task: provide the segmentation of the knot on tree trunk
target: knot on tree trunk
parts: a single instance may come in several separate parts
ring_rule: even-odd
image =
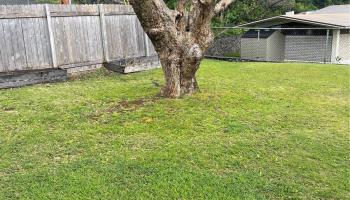
[[[203,57],[201,48],[200,47],[198,44],[193,44],[189,50],[188,53],[188,57],[190,57],[194,59],[198,59],[198,60],[202,58]]]

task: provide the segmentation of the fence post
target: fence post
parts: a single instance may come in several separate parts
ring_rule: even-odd
[[[258,43],[257,46],[257,60],[260,60],[259,54],[260,50],[259,52],[260,48],[260,29],[258,29],[258,34],[257,38],[258,36],[257,43]]]
[[[327,29],[326,41],[324,55],[324,63],[328,62],[327,61],[327,53],[328,49],[329,35],[329,29]]]
[[[53,67],[56,68],[58,67],[56,52],[56,50],[54,38],[52,27],[51,15],[50,10],[48,4],[45,4],[45,8],[47,21],[49,37],[50,45],[52,60]]]
[[[144,34],[144,38],[145,50],[146,57],[147,57],[151,56],[149,54],[149,45],[148,36],[145,32]]]
[[[101,35],[103,50],[103,59],[105,62],[109,62],[108,42],[107,37],[105,21],[105,16],[104,11],[103,4],[99,4],[98,7],[99,8],[100,22]]]

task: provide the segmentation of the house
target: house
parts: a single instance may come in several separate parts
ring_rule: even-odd
[[[296,14],[289,12],[284,15],[261,20],[241,25],[237,27],[248,29],[241,39],[241,58],[251,60],[276,61],[292,61],[336,63],[345,64],[350,64],[350,4],[348,5],[337,5],[331,6],[318,10]]]

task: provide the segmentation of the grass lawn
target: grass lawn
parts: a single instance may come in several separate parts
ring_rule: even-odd
[[[345,66],[308,64],[234,63],[205,60],[197,76],[202,92],[179,100],[156,98],[159,88],[151,82],[162,82],[162,71],[157,70],[127,75],[112,74],[102,70],[71,82],[39,85],[9,90],[0,90],[0,199],[194,199],[350,199],[350,174],[349,111],[350,93],[349,84],[350,68]]]

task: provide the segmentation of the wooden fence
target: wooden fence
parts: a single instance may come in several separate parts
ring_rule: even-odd
[[[141,26],[135,14],[130,6],[117,5],[17,5],[15,6],[0,6],[0,72],[6,72],[53,68],[72,68],[100,64],[104,62],[109,62],[123,58],[144,57],[155,56],[156,53],[148,37],[143,31]]]

